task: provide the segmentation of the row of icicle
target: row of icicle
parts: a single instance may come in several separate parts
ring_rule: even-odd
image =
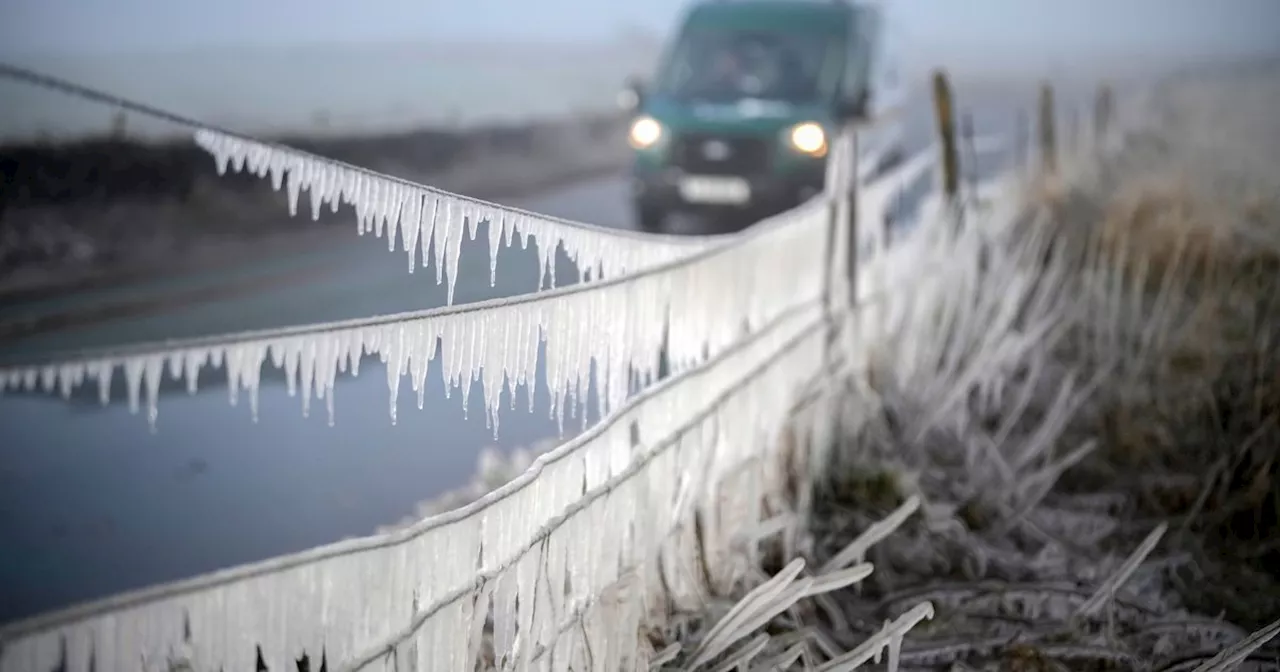
[[[355,208],[358,232],[387,237],[389,251],[399,242],[408,256],[408,270],[412,274],[420,255],[422,267],[429,265],[429,250],[433,250],[437,284],[447,280],[448,302],[452,303],[463,236],[475,239],[481,222],[488,222],[490,282],[495,283],[498,251],[503,244],[509,247],[518,233],[526,249],[532,240],[539,256],[539,288],[555,282],[555,250],[561,246],[578,268],[581,280],[611,278],[678,259],[722,242],[718,236],[678,237],[642,237],[619,231],[569,222],[474,199],[376,173],[284,148],[207,130],[196,132],[196,143],[213,155],[218,173],[248,171],[260,177],[269,177],[275,189],[285,188],[290,215],[296,215],[302,192],[308,191],[312,217],[317,220],[325,204],[335,213],[343,202]]]
[[[101,403],[109,403],[115,368],[122,369],[129,406],[134,413],[144,406],[153,428],[158,418],[157,402],[164,376],[183,381],[194,394],[202,370],[224,368],[232,404],[246,391],[254,418],[264,362],[284,370],[290,396],[301,392],[303,413],[308,414],[313,399],[324,400],[332,424],[336,374],[357,371],[363,355],[378,355],[388,366],[391,417],[394,423],[401,375],[408,374],[420,408],[424,402],[426,371],[440,341],[444,356],[441,372],[447,388],[460,387],[465,412],[472,380],[484,380],[486,416],[496,433],[498,400],[504,380],[512,398],[518,385],[526,384],[532,406],[539,339],[549,342],[548,357],[564,361],[556,337],[564,333],[588,348],[582,356],[547,373],[552,412],[562,419],[568,394],[585,404],[591,359],[610,366],[595,373],[598,384],[607,379],[608,395],[600,394],[601,413],[627,394],[628,378],[653,379],[666,324],[673,324],[673,359],[693,362],[704,349],[699,330],[708,319],[733,334],[739,325],[713,321],[759,293],[804,295],[823,263],[813,245],[789,255],[771,242],[777,237],[795,239],[789,232],[774,232],[731,256],[702,259],[686,269],[603,288],[597,296],[575,294],[539,302],[518,302],[489,309],[492,315],[433,314],[371,326],[337,328],[321,324],[304,334],[246,340],[228,336],[225,345],[173,346],[142,355],[92,357],[45,365],[0,369],[0,393],[10,390],[57,392],[66,397],[85,382],[96,382]],[[277,188],[288,181],[291,212],[302,189],[310,191],[314,215],[325,202],[335,209],[340,201],[355,205],[361,231],[385,232],[392,247],[399,231],[413,263],[418,238],[434,240],[436,280],[448,279],[451,301],[461,237],[475,234],[477,221],[489,221],[491,282],[499,243],[519,231],[526,247],[531,237],[539,251],[542,281],[555,276],[554,251],[559,244],[577,264],[582,280],[614,278],[706,253],[711,246],[742,244],[722,237],[637,238],[503,208],[422,186],[398,181],[292,150],[202,130],[196,140],[214,156],[220,171],[246,169],[270,178]],[[935,162],[927,152],[866,184],[862,216],[871,221],[883,218],[895,197],[925,174]],[[864,154],[858,177],[864,181],[897,137],[888,137],[884,145]],[[492,339],[490,328],[503,334],[503,352],[474,353],[476,342]],[[814,202],[774,219],[794,220],[803,215],[816,225],[822,214]],[[684,314],[686,291],[713,285],[717,294],[700,294],[703,304]],[[794,284],[761,282],[773,275],[802,280]],[[731,275],[705,279],[709,272]],[[424,266],[430,245],[422,246]]]
[[[114,669],[163,669],[171,660],[184,659],[196,670],[251,669],[259,646],[270,670],[283,670],[304,654],[324,656],[330,669],[380,669],[384,664],[416,662],[419,670],[472,670],[486,614],[491,610],[494,653],[517,669],[547,657],[556,669],[610,669],[601,658],[586,666],[587,645],[607,640],[608,663],[634,660],[636,630],[644,614],[637,599],[602,600],[624,575],[639,571],[646,596],[664,588],[681,603],[695,599],[700,589],[683,570],[693,514],[721,503],[718,485],[745,463],[759,464],[755,493],[771,492],[784,471],[770,460],[770,448],[804,387],[823,368],[822,310],[815,304],[774,322],[721,356],[638,396],[583,436],[540,457],[527,473],[473,505],[383,536],[345,542],[160,589],[145,597],[122,597],[117,607],[68,615],[28,632],[0,632],[0,672],[48,671],[62,664],[67,672]],[[722,529],[724,553],[735,523]]]
[[[678,603],[695,599],[700,590],[681,569],[698,546],[689,542],[692,516],[719,507],[722,481],[751,463],[754,497],[774,491],[783,475],[770,450],[801,389],[823,370],[826,333],[817,327],[827,259],[828,212],[814,201],[709,255],[620,283],[493,304],[483,310],[441,311],[375,325],[328,328],[243,340],[223,346],[175,347],[138,356],[97,358],[3,372],[0,382],[9,386],[63,391],[95,379],[106,398],[115,366],[123,367],[132,406],[146,405],[153,422],[162,376],[184,379],[192,391],[203,366],[225,367],[233,401],[240,390],[255,404],[264,360],[285,369],[291,391],[332,404],[335,374],[356,367],[363,354],[377,354],[387,365],[393,419],[400,378],[407,373],[420,399],[430,361],[440,341],[442,377],[467,393],[473,380],[483,380],[486,411],[495,422],[501,388],[535,381],[539,340],[547,342],[545,364],[555,412],[562,416],[568,399],[583,403],[593,360],[603,409],[611,419],[549,454],[516,481],[474,505],[388,535],[347,542],[159,589],[108,608],[56,618],[37,628],[0,630],[0,671],[52,669],[62,663],[68,672],[133,668],[157,669],[184,657],[197,669],[249,669],[258,646],[271,669],[285,669],[302,654],[323,652],[331,670],[416,661],[419,669],[467,669],[491,608],[495,653],[517,669],[548,657],[556,669],[591,669],[635,659],[634,635],[644,615],[634,599],[606,598],[633,569],[641,573],[646,597],[664,589]],[[244,144],[223,152],[260,173],[298,174],[294,199],[305,183],[316,207],[339,196],[360,206],[361,228],[413,240],[459,240],[467,223],[490,216],[463,199],[443,203],[444,220],[421,215],[438,192],[386,189],[386,183],[352,180],[357,171],[314,164]],[[618,239],[613,256],[601,254],[608,241],[572,239],[557,222],[516,219],[498,231],[549,237],[605,277],[660,265],[694,252],[676,245],[665,252],[621,253],[634,241]],[[630,376],[653,377],[664,343],[676,378],[627,403]],[[761,513],[755,501],[721,526],[720,552],[727,552],[732,531]],[[453,284],[457,254],[437,258],[437,270]],[[587,662],[593,648],[608,659]],[[634,245],[669,245],[659,238]]]
[[[157,422],[159,390],[166,374],[195,392],[203,369],[224,368],[232,404],[244,390],[255,418],[263,366],[267,362],[284,370],[290,395],[301,393],[304,413],[313,399],[325,400],[333,421],[333,395],[338,372],[357,372],[362,355],[377,355],[387,366],[391,418],[394,422],[401,378],[408,374],[420,408],[424,402],[426,373],[440,343],[440,370],[447,387],[459,387],[465,409],[473,381],[483,381],[486,414],[496,431],[500,396],[505,383],[513,399],[517,385],[526,384],[532,405],[540,342],[546,341],[545,369],[553,411],[563,423],[566,398],[585,405],[593,360],[602,413],[615,406],[628,394],[631,377],[654,378],[664,341],[674,370],[696,363],[732,344],[744,330],[772,319],[785,309],[816,298],[822,291],[826,217],[817,204],[780,215],[775,225],[724,250],[622,282],[503,301],[477,309],[432,311],[370,326],[334,327],[320,324],[305,332],[230,341],[224,345],[174,346],[139,355],[86,359],[0,371],[0,389],[60,391],[66,397],[85,382],[96,381],[102,402],[108,402],[115,368],[122,368],[131,410],[145,405],[149,422]]]

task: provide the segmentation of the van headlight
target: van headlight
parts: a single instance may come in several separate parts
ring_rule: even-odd
[[[632,147],[638,149],[646,149],[656,144],[662,135],[662,127],[656,120],[648,116],[641,116],[633,121],[629,130],[628,138]]]
[[[827,141],[825,132],[819,124],[812,122],[803,122],[791,127],[787,133],[788,140],[792,147],[803,153],[818,157],[825,155],[827,148]]]

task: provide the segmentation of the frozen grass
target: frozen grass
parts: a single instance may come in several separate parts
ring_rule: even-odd
[[[1122,149],[1097,162],[1084,153],[1067,162],[1062,176],[1009,181],[1000,195],[956,221],[934,206],[917,229],[866,265],[858,281],[864,307],[840,331],[845,368],[799,417],[779,453],[792,458],[786,490],[763,498],[762,522],[739,525],[727,557],[699,522],[686,530],[690,551],[657,592],[644,592],[651,619],[638,644],[650,670],[850,670],[871,660],[898,669],[1080,670],[1085,669],[1223,670],[1280,668],[1280,654],[1271,642],[1280,624],[1280,292],[1280,132],[1272,111],[1280,99],[1280,72],[1184,83],[1159,97],[1150,128],[1131,134]],[[485,480],[436,507],[457,506],[518,473],[532,456],[517,454],[510,463],[486,457]],[[601,600],[637,599],[636,577],[629,577]]]
[[[970,217],[967,225],[922,227],[864,271],[860,294],[894,296],[859,314],[844,334],[851,365],[835,396],[839,422],[833,447],[813,454],[814,489],[798,488],[777,528],[780,535],[745,572],[709,571],[703,609],[672,609],[648,638],[673,669],[739,669],[734,654],[751,654],[749,669],[853,669],[844,661],[876,639],[884,624],[931,604],[934,616],[907,632],[896,662],[903,669],[1276,669],[1279,653],[1266,647],[1280,610],[1280,257],[1280,131],[1273,111],[1280,102],[1280,75],[1273,71],[1182,85],[1160,96],[1157,122],[1104,162],[1076,161],[1058,179],[1036,179],[1020,186],[1018,210]],[[820,584],[865,558],[875,569],[856,582],[798,600],[769,621],[738,627],[726,654],[699,659],[718,634],[711,626],[750,606],[767,579],[805,580],[796,559],[819,571],[806,576]],[[1235,644],[1246,667],[1199,667]],[[774,606],[797,594],[774,589]],[[897,532],[881,521],[905,517]]]

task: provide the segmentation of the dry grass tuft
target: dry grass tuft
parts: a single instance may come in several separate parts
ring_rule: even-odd
[[[1212,278],[1233,260],[1229,258],[1234,250],[1223,230],[1211,224],[1219,217],[1196,194],[1190,179],[1187,175],[1162,175],[1158,176],[1138,176],[1125,180],[1106,203],[1099,233],[1102,246],[1114,255],[1129,254],[1129,270],[1145,265],[1151,284],[1143,289],[1155,292],[1161,291],[1155,282],[1170,272],[1186,274],[1200,280]]]

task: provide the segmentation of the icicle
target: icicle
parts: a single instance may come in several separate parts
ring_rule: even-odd
[[[322,643],[332,666],[342,667],[369,651],[401,650],[394,639],[418,612],[435,611],[413,636],[415,657],[444,669],[462,669],[474,654],[492,586],[497,653],[522,661],[548,647],[557,666],[585,648],[579,635],[555,636],[570,611],[609,591],[623,573],[655,556],[678,516],[688,512],[675,488],[700,488],[709,474],[726,473],[732,466],[703,469],[713,459],[747,460],[758,453],[784,419],[798,388],[821,371],[823,330],[813,328],[820,314],[816,304],[769,326],[767,331],[672,385],[639,396],[607,426],[540,458],[519,487],[463,517],[379,539],[349,542],[229,573],[129,608],[58,625],[52,632],[116,643],[118,658],[100,663],[106,669],[123,668],[137,651],[162,651],[181,642],[184,613],[189,615],[203,669],[240,669],[252,664],[253,645],[260,644],[269,666],[287,665],[299,650]],[[407,366],[434,341],[438,327],[430,323],[365,329],[345,340],[332,334],[310,338],[303,371],[312,370],[319,390],[340,360],[360,351],[385,354],[389,367]],[[733,453],[705,449],[703,432],[692,432],[676,448],[663,443],[674,432],[722,402],[721,397],[730,390],[748,399],[727,409],[723,423],[750,424]],[[239,345],[224,352],[233,383],[256,387],[255,369],[262,361],[304,349],[291,342]],[[621,597],[602,599],[587,615],[586,635],[606,661],[624,654],[603,643],[608,621],[635,619]],[[35,633],[0,651],[2,669],[31,669],[30,661],[58,661],[37,656],[43,634]],[[480,352],[450,347],[441,365],[470,379]],[[450,320],[454,325],[446,340],[496,332],[491,322]],[[655,430],[653,439],[633,450],[630,429],[633,420]],[[474,596],[448,597],[474,582],[477,570],[495,573]],[[662,451],[632,473],[638,451]],[[126,364],[126,372],[144,371],[146,364]],[[506,344],[493,337],[480,350]],[[688,502],[713,501],[696,493]],[[552,524],[551,534],[539,542],[539,535]],[[304,395],[312,386],[303,374]]]
[[[263,364],[284,368],[288,390],[301,393],[302,414],[307,415],[313,398],[323,398],[331,412],[337,373],[348,369],[356,376],[362,354],[376,355],[387,364],[389,414],[394,419],[400,376],[410,374],[420,405],[424,403],[425,380],[437,337],[441,340],[441,375],[448,393],[454,385],[459,386],[465,409],[474,380],[484,386],[484,411],[496,433],[503,379],[513,400],[519,385],[525,385],[531,406],[535,403],[540,341],[544,343],[549,410],[562,428],[566,414],[583,413],[594,382],[602,415],[624,401],[634,379],[653,381],[664,343],[673,373],[700,364],[794,307],[821,297],[826,225],[823,210],[812,208],[792,213],[740,243],[697,261],[608,287],[493,305],[483,310],[419,317],[379,326],[321,327],[318,333],[265,338],[222,347],[178,349],[108,361],[2,371],[11,388],[15,379],[30,388],[38,385],[68,394],[87,376],[98,378],[100,398],[109,401],[111,368],[123,365],[131,408],[138,406],[145,371],[149,420],[154,420],[154,396],[166,362],[173,373],[180,369],[190,392],[195,390],[201,368],[225,364],[229,402],[235,405],[242,390],[249,394],[250,412],[255,417]],[[456,254],[464,220],[455,203],[444,201],[445,216],[432,230],[437,255],[450,254],[446,268],[451,286],[456,278]],[[549,224],[529,217],[521,225],[530,230]],[[380,204],[370,216],[381,216],[398,206]],[[767,279],[787,276],[787,284]],[[572,246],[585,245],[577,238],[570,238]],[[550,264],[542,246],[538,254]]]
[[[423,220],[425,212],[426,197],[421,191],[411,190],[407,197],[404,218],[401,224],[401,235],[402,247],[408,258],[408,272],[412,274],[415,269],[418,252],[417,248],[421,237]]]
[[[150,430],[155,433],[158,414],[157,403],[165,358],[159,356],[147,358],[143,372],[143,379],[145,386],[148,422]]]
[[[475,241],[480,218],[477,208],[473,205],[469,203],[464,206],[465,219],[469,240]]]
[[[57,371],[55,367],[51,366],[43,366],[39,371],[39,378],[40,386],[45,393],[53,392],[56,382]]]
[[[126,361],[125,370],[129,411],[134,414],[138,413],[143,373],[148,358],[138,357]]]
[[[335,213],[341,201],[354,206],[359,234],[370,232],[380,238],[386,231],[389,249],[394,249],[394,239],[398,231],[408,255],[412,273],[416,242],[421,241],[424,267],[429,245],[435,242],[438,282],[445,273],[456,273],[457,260],[451,248],[447,262],[441,242],[448,237],[459,247],[463,231],[474,241],[480,221],[489,222],[491,276],[496,276],[496,243],[504,237],[508,246],[518,232],[526,249],[532,237],[539,256],[539,287],[554,286],[556,248],[562,248],[583,277],[595,281],[666,262],[720,244],[724,237],[647,238],[541,217],[459,197],[394,178],[333,163],[320,157],[202,129],[196,132],[194,141],[212,155],[219,175],[225,174],[228,168],[268,178],[276,191],[285,188],[290,215],[296,217],[300,193],[306,189],[313,219],[317,219],[326,201]],[[440,202],[444,201],[446,229],[441,229]],[[442,266],[446,263],[454,269],[450,271]],[[430,221],[431,231],[423,228]]]
[[[397,418],[396,405],[398,400],[400,381],[405,369],[407,352],[404,329],[398,326],[390,328],[394,331],[388,340],[392,342],[389,345],[390,351],[383,354],[386,367],[386,373],[389,391],[389,411],[392,424],[396,424]]]
[[[506,220],[508,215],[505,212],[499,211],[491,214],[488,224],[488,229],[490,284],[491,288],[496,285],[496,279],[497,259],[499,247],[504,230],[506,226]]]
[[[454,296],[462,239],[464,235],[465,215],[460,204],[451,199],[446,209],[444,245],[445,249],[444,270],[446,281],[447,305],[452,305]]]

